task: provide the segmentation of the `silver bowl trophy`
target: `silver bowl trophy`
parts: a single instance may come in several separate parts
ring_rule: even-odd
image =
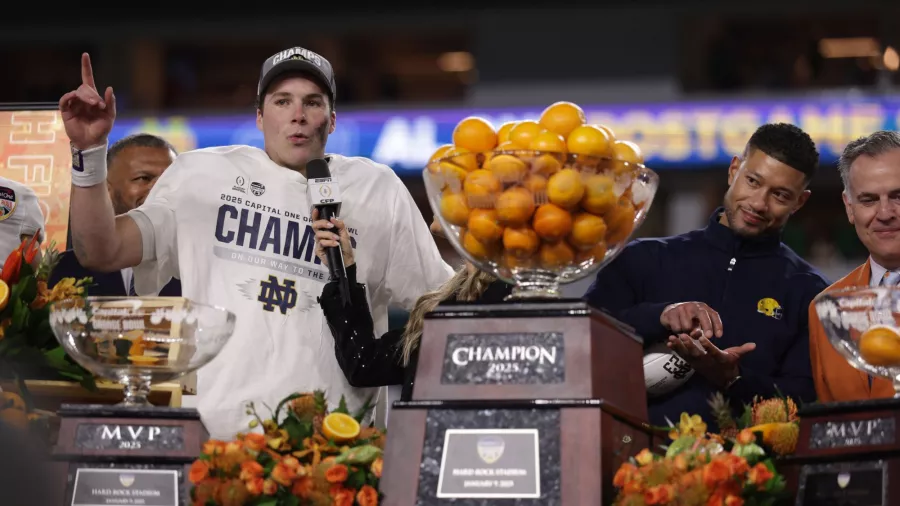
[[[209,436],[196,409],[153,406],[148,399],[152,384],[175,380],[202,367],[217,356],[234,331],[235,315],[227,310],[196,303],[184,298],[150,297],[88,297],[68,299],[51,306],[50,323],[56,337],[69,356],[96,376],[121,383],[125,399],[117,405],[91,405],[63,404],[58,413],[61,419],[59,435],[53,454],[60,477],[58,494],[61,505],[81,506],[111,504],[176,505],[189,504],[188,469]]]
[[[797,480],[797,505],[847,504],[886,505],[900,504],[900,442],[896,431],[900,420],[900,374],[900,289],[888,287],[857,287],[822,293],[814,299],[813,305],[832,348],[852,366],[861,372],[858,376],[848,375],[845,381],[858,381],[860,388],[875,378],[885,378],[894,382],[895,394],[892,398],[811,404],[800,408],[801,427],[796,454],[784,462],[794,469],[791,478]],[[818,352],[832,354],[832,350],[826,349]]]

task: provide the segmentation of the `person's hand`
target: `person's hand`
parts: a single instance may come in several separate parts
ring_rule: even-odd
[[[330,221],[318,219],[318,210],[314,209],[312,215],[312,226],[315,231],[316,249],[316,254],[320,259],[324,265],[328,266],[327,257],[324,251],[324,247],[334,247],[340,245],[343,257],[345,267],[349,267],[355,263],[350,237],[343,221],[334,217]]]
[[[437,218],[434,218],[429,228],[432,234],[443,238],[447,238],[440,223]]]
[[[719,388],[724,388],[739,375],[739,360],[745,355],[755,349],[755,343],[746,343],[736,347],[732,347],[722,350],[717,347],[704,336],[697,339],[683,333],[676,337],[672,335],[668,341],[667,346],[688,362],[697,372]]]
[[[702,336],[709,338],[723,336],[723,326],[719,314],[705,303],[695,301],[672,304],[666,307],[661,314],[660,323],[674,334],[669,337],[677,337],[681,334],[686,334],[695,338]]]
[[[81,63],[82,84],[75,90],[65,94],[59,101],[59,107],[67,137],[78,150],[85,150],[106,143],[116,115],[115,97],[111,87],[106,88],[104,96],[100,96],[95,84],[89,54],[83,53]]]

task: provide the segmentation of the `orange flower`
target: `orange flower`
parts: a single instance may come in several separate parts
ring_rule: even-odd
[[[356,500],[359,506],[378,506],[378,492],[372,487],[368,485],[364,485],[359,491],[356,496]]]
[[[738,435],[736,439],[739,444],[746,445],[755,442],[756,438],[753,432],[748,429],[743,429]]]
[[[239,479],[232,479],[223,483],[219,488],[217,496],[221,506],[243,506],[249,497],[249,492],[244,484]]]
[[[686,457],[682,454],[677,454],[673,460],[673,464],[676,469],[681,472],[687,472],[689,465],[689,463]]]
[[[293,481],[296,477],[296,473],[283,462],[275,465],[271,473],[271,479],[283,486],[290,487]]]
[[[189,480],[192,484],[196,484],[206,479],[209,475],[210,468],[207,462],[202,460],[195,460],[192,464],[189,471]]]
[[[728,463],[723,459],[715,459],[703,468],[703,482],[708,488],[713,489],[718,485],[728,479],[731,475]]]
[[[767,482],[775,476],[764,463],[758,463],[748,472],[748,482],[752,485],[758,486],[760,490],[764,489]]]
[[[263,493],[266,495],[273,495],[277,492],[278,488],[277,484],[271,479],[265,479],[263,485]]]
[[[314,483],[313,478],[309,476],[299,478],[297,481],[295,481],[292,487],[291,493],[295,496],[302,498],[308,498],[312,492],[314,488]]]
[[[744,501],[741,497],[734,495],[730,495],[726,497],[724,502],[725,506],[743,506]]]
[[[240,464],[240,480],[249,481],[262,477],[264,469],[257,461],[246,461]]]
[[[333,506],[353,506],[355,491],[351,489],[341,488],[333,497]]]
[[[337,464],[328,469],[325,473],[325,477],[327,482],[332,483],[341,483],[347,480],[349,473],[348,469],[345,465],[341,464]]]
[[[631,480],[632,476],[637,472],[637,467],[630,463],[626,462],[620,466],[614,477],[613,485],[618,488],[622,488],[627,482]]]
[[[664,505],[674,500],[675,494],[673,487],[667,483],[662,485],[654,486],[647,490],[644,494],[644,502],[648,505]]]
[[[264,481],[262,477],[256,477],[248,479],[246,483],[246,487],[248,491],[251,495],[257,496],[263,494],[264,485]],[[199,504],[206,504],[204,503],[196,503]]]
[[[372,474],[378,478],[382,478],[383,462],[382,457],[377,457],[372,463],[370,467]]]
[[[285,466],[294,471],[297,472],[301,470],[301,465],[298,459],[292,456],[288,455],[282,459],[282,462]],[[301,473],[296,473],[299,475]]]
[[[207,440],[203,445],[202,449],[202,453],[212,457],[223,453],[225,447],[225,443],[221,441],[217,440]]]
[[[239,441],[232,441],[225,444],[224,448],[223,453],[227,454],[232,453],[238,453],[243,451],[244,447],[242,441],[238,440]]]
[[[644,447],[638,454],[635,459],[640,466],[645,466],[654,460],[654,456],[650,450]]]
[[[214,479],[207,479],[199,483],[195,484],[191,492],[193,504],[205,504],[209,501],[215,501],[220,483]]]
[[[266,445],[266,439],[265,435],[257,433],[249,433],[244,436],[244,443],[246,447],[252,451],[257,452],[261,451]]]

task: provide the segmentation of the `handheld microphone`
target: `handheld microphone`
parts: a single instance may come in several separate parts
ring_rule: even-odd
[[[319,219],[330,220],[339,216],[341,205],[340,189],[336,181],[332,179],[327,162],[323,159],[312,159],[307,164],[307,171],[308,187],[307,194],[311,207],[311,214],[313,209],[318,210]],[[338,281],[342,301],[346,307],[350,302],[350,291],[340,244],[335,247],[323,247],[325,253],[331,278]]]

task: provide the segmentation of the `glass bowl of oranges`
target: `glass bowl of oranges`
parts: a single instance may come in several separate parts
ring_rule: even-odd
[[[900,398],[900,287],[854,287],[820,294],[813,301],[818,316],[831,345],[854,367],[873,376],[884,377],[892,380],[895,388],[895,398]]]
[[[510,299],[552,299],[560,297],[559,285],[583,278],[597,271],[614,258],[644,220],[658,188],[658,174],[644,166],[640,147],[630,141],[618,139],[609,127],[587,124],[582,108],[572,102],[557,102],[545,109],[538,120],[505,123],[496,129],[489,121],[479,117],[467,117],[459,122],[453,132],[453,143],[441,147],[433,154],[423,174],[430,204],[447,237],[462,256],[477,267],[515,285]]]

